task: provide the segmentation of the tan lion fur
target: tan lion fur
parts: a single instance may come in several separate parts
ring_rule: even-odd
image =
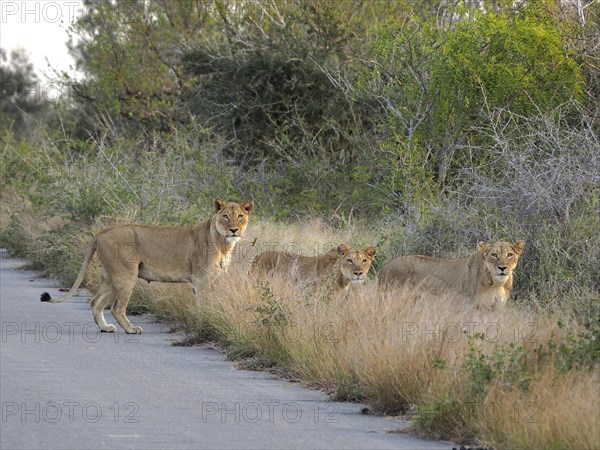
[[[491,244],[480,242],[476,251],[467,257],[449,260],[417,255],[401,256],[387,262],[380,270],[378,276],[378,284],[385,287],[402,286],[408,283],[422,286],[440,294],[457,294],[467,299],[473,300],[477,306],[492,306],[498,303],[503,304],[507,301],[513,286],[513,273],[525,244],[524,240],[513,243],[499,241]]]
[[[131,224],[112,227],[101,230],[93,239],[78,276],[69,293],[61,299],[52,300],[56,302],[68,301],[83,280],[95,251],[99,260],[102,278],[99,288],[90,302],[90,306],[95,321],[101,331],[110,332],[115,331],[115,326],[106,323],[103,313],[106,306],[110,305],[112,314],[123,329],[128,333],[142,333],[142,328],[131,324],[126,315],[126,308],[132,292],[138,278],[150,281],[183,283],[187,282],[192,283],[194,292],[199,296],[205,283],[227,269],[236,243],[240,240],[248,224],[249,215],[253,208],[253,203],[249,201],[237,203],[216,199],[213,204],[215,213],[211,218],[193,227],[159,226]]]
[[[256,256],[252,264],[252,272],[265,274],[276,273],[293,278],[297,282],[316,283],[335,275],[334,291],[338,293],[347,290],[351,284],[364,282],[373,260],[376,251],[374,247],[367,247],[364,251],[356,248],[349,249],[345,244],[341,244],[323,254],[316,256],[306,256],[280,251],[268,250]]]

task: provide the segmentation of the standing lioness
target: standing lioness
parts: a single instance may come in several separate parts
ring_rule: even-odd
[[[491,306],[497,302],[504,304],[508,298],[513,286],[513,271],[525,245],[524,240],[513,243],[499,241],[492,244],[480,242],[476,251],[466,258],[449,260],[417,255],[401,256],[386,263],[378,273],[378,284],[385,286],[396,285],[403,285],[407,283],[420,284],[442,294],[448,293],[461,295],[466,298],[474,300],[477,305],[484,306]]]
[[[138,225],[134,224],[117,226],[104,229],[95,236],[85,258],[77,279],[70,291],[64,298],[55,300],[59,302],[69,300],[84,278],[93,255],[97,251],[102,277],[100,285],[90,304],[95,322],[101,331],[114,332],[116,326],[106,323],[103,312],[107,305],[111,305],[111,312],[121,327],[128,333],[142,333],[142,328],[132,325],[126,316],[126,308],[132,292],[138,278],[149,281],[170,282],[191,282],[196,296],[200,294],[207,278],[226,269],[230,261],[233,249],[244,233],[253,204],[249,201],[237,203],[216,199],[214,203],[215,214],[209,219],[191,228],[187,227]]]

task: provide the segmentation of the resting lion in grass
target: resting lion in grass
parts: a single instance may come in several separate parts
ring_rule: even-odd
[[[507,301],[513,286],[513,273],[525,244],[524,240],[513,243],[500,241],[493,243],[480,242],[476,251],[469,256],[464,258],[449,260],[417,255],[401,256],[386,263],[378,273],[378,284],[382,286],[401,286],[408,282],[415,285],[421,285],[442,294],[448,293],[461,295],[466,298],[471,299],[479,306],[492,306],[498,303],[503,304]]]
[[[130,224],[112,227],[102,230],[94,237],[76,281],[68,294],[64,298],[52,300],[56,302],[68,301],[81,283],[87,271],[94,253],[97,252],[100,264],[102,280],[96,293],[89,303],[95,321],[100,330],[106,332],[115,332],[115,326],[106,322],[103,312],[106,306],[111,305],[111,313],[126,333],[142,333],[141,327],[132,325],[126,315],[126,308],[135,285],[138,278],[149,281],[168,282],[191,282],[196,296],[200,294],[205,283],[214,276],[225,271],[230,261],[235,246],[240,240],[248,224],[249,216],[253,208],[253,203],[249,201],[237,203],[216,199],[214,203],[214,216],[194,227],[158,226]]]
[[[362,250],[354,248],[350,249],[345,244],[341,244],[326,253],[318,256],[305,256],[284,252],[269,250],[256,256],[252,264],[252,273],[277,273],[290,277],[299,282],[319,282],[335,275],[334,292],[339,293],[346,291],[350,285],[363,283],[371,266],[376,250],[373,246]]]

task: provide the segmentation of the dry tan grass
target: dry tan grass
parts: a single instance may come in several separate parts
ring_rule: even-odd
[[[554,367],[550,365],[543,369],[533,381],[527,394],[518,395],[514,392],[508,392],[500,386],[495,386],[490,390],[476,424],[483,439],[492,442],[502,443],[504,448],[539,449],[548,448],[597,449],[600,442],[600,401],[598,389],[600,384],[599,374],[595,372],[572,371],[558,375]]]
[[[560,373],[538,352],[553,336],[558,340],[566,331],[556,326],[557,318],[518,309],[510,304],[505,309],[482,311],[449,297],[437,297],[412,289],[382,293],[373,282],[353,288],[347,296],[333,297],[329,289],[294,285],[279,276],[259,280],[248,273],[252,258],[266,246],[280,249],[293,242],[306,254],[317,253],[338,243],[356,243],[355,230],[333,231],[320,222],[282,225],[259,221],[238,248],[228,275],[194,299],[189,285],[139,282],[131,306],[143,304],[161,319],[172,321],[187,332],[192,342],[207,339],[221,341],[233,356],[250,356],[262,364],[277,364],[308,384],[325,389],[338,398],[366,400],[373,411],[381,413],[403,413],[421,408],[421,428],[428,433],[457,440],[479,440],[499,448],[593,448],[599,440],[598,376],[583,371]],[[468,335],[482,333],[476,345],[482,355],[492,355],[496,349],[514,342],[523,347],[529,390],[522,391],[498,379],[491,381],[483,397],[472,397],[464,358],[471,350]],[[89,277],[92,281],[97,278],[97,269],[92,268]]]

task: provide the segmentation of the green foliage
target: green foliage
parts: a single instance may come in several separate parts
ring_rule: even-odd
[[[449,5],[410,4],[403,1],[350,3],[307,0],[291,2],[171,2],[152,0],[143,5],[120,1],[88,3],[85,15],[71,30],[82,38],[73,50],[88,78],[74,89],[83,112],[75,122],[75,135],[87,139],[89,133],[116,143],[124,133],[140,140],[140,153],[154,148],[155,133],[179,133],[183,125],[204,124],[196,144],[204,147],[217,145],[233,167],[229,174],[242,173],[245,179],[228,180],[228,189],[251,190],[255,198],[270,204],[270,213],[285,219],[299,210],[314,214],[363,214],[398,211],[438,195],[438,189],[463,183],[463,165],[483,166],[491,161],[486,152],[472,149],[489,139],[484,131],[486,111],[510,107],[518,116],[550,111],[565,100],[582,96],[584,79],[579,71],[573,42],[579,27],[553,3],[537,0],[512,8],[510,3],[486,3],[486,13]],[[214,171],[214,164],[203,164],[201,170]],[[104,212],[82,211],[91,218]]]
[[[230,142],[228,152],[237,160],[253,163],[267,157],[271,160],[293,158],[295,154],[334,158],[347,145],[340,134],[348,125],[350,106],[342,91],[331,81],[331,74],[340,71],[339,55],[346,33],[335,14],[335,4],[328,2],[293,2],[270,12],[280,14],[279,20],[272,22],[260,14],[264,6],[248,4],[235,20],[247,25],[235,30],[225,29],[226,40],[200,39],[185,50],[181,60],[187,72],[193,75],[191,92],[188,96],[191,111],[204,120],[208,120],[217,132]],[[305,134],[319,139],[319,145],[310,148],[305,143]]]
[[[375,113],[380,115],[381,149],[370,163],[375,165],[373,172],[377,178],[386,204],[396,209],[405,207],[407,203],[432,195],[434,186],[432,182],[437,174],[430,142],[431,110],[435,97],[428,87],[428,81],[441,35],[441,31],[435,27],[433,21],[428,22],[411,17],[386,20],[376,30],[375,37],[366,52],[364,64],[372,70],[362,72],[356,87],[358,96],[374,96],[380,104]]]
[[[12,216],[8,224],[4,229],[0,230],[0,245],[9,251],[11,255],[22,258],[30,259],[28,253],[30,247],[29,242],[30,237],[24,227],[20,224],[17,216]]]
[[[581,67],[582,73],[586,80],[586,101],[590,108],[594,108],[598,106],[600,94],[600,70],[598,70],[597,62],[600,51],[600,46],[597,45],[600,34],[600,2],[592,2],[587,5],[583,26],[575,31],[575,37],[571,45],[578,52],[581,63]]]
[[[530,2],[515,13],[476,13],[472,21],[463,20],[447,33],[432,68],[429,89],[437,95],[433,108],[434,138],[438,139],[447,133],[449,121],[456,130],[453,142],[441,142],[439,146],[467,142],[477,142],[484,137],[472,131],[472,127],[481,111],[503,108],[526,117],[539,111],[550,111],[572,98],[582,99],[583,81],[574,52],[567,51],[565,37],[566,29],[553,15],[551,2],[537,1]],[[469,153],[458,150],[452,157],[452,161],[439,161],[451,169],[468,157],[486,160],[486,155]]]
[[[596,309],[595,315],[585,321],[583,325],[583,329],[575,334],[571,332],[567,334],[564,340],[557,341],[555,337],[550,341],[549,348],[555,352],[559,369],[565,371],[576,369],[597,369],[600,364],[600,315]],[[559,327],[563,328],[564,324],[559,321]],[[600,302],[600,298],[595,300]]]
[[[110,117],[109,137],[124,127],[128,130],[143,127],[147,130],[172,130],[178,119],[188,123],[190,113],[212,130],[203,139],[223,145],[222,152],[247,177],[261,176],[259,183],[248,181],[256,198],[270,200],[274,195],[287,198],[272,212],[283,218],[301,209],[321,214],[345,203],[345,195],[335,192],[350,178],[354,165],[366,163],[359,150],[373,145],[364,132],[371,122],[362,103],[353,102],[347,94],[350,79],[343,63],[346,48],[357,28],[366,29],[371,25],[345,3],[309,1],[265,4],[249,2],[216,2],[201,8],[192,2],[176,7],[167,2],[152,0],[147,6],[152,15],[135,7],[129,18],[133,23],[123,25],[118,3],[91,5],[85,18],[74,27],[74,32],[85,37],[101,32],[102,38],[88,39],[82,49],[88,57],[81,62],[95,81],[89,90],[81,86],[80,102],[91,107],[92,118],[101,115],[94,127],[107,125],[105,117]],[[362,189],[356,200],[368,206],[365,195],[376,191]],[[187,28],[171,16],[189,17]],[[175,54],[165,50],[170,45],[179,47]],[[149,62],[147,66],[132,63],[143,58]],[[374,14],[364,4],[364,14]],[[402,9],[402,2],[389,7]],[[245,180],[240,180],[237,187],[245,187]],[[122,36],[115,38],[117,30],[122,30]]]
[[[180,65],[177,47],[187,40],[200,34],[210,34],[212,26],[218,26],[219,11],[226,7],[226,2],[220,0],[213,2],[179,1],[175,3],[163,0],[151,0],[144,2],[133,2],[126,0],[118,0],[111,2],[85,1],[84,14],[69,29],[72,35],[78,37],[76,45],[71,44],[71,52],[75,56],[78,66],[86,75],[86,80],[72,83],[77,100],[86,112],[81,126],[100,135],[108,130],[117,134],[135,134],[151,131],[173,133],[176,127],[188,122],[188,114],[182,106],[182,94],[189,84]]]
[[[549,112],[571,99],[583,99],[584,80],[574,51],[568,45],[573,31],[559,20],[552,2],[536,1],[526,3],[516,11],[496,12],[472,12],[470,17],[461,9],[455,12],[460,18],[451,29],[441,29],[433,19],[426,21],[413,17],[409,20],[389,21],[380,27],[368,55],[374,70],[367,79],[367,89],[376,92],[387,109],[387,134],[381,166],[385,181],[393,192],[427,197],[432,180],[442,187],[461,182],[460,169],[466,164],[487,164],[491,161],[486,153],[473,151],[473,147],[488,139],[480,128],[487,112],[507,108],[520,116]]]
[[[365,402],[364,385],[360,383],[355,375],[340,367],[334,374],[335,384],[336,388],[334,393],[331,394],[331,400],[335,401],[358,402]]]
[[[489,108],[509,108],[516,114],[528,115],[539,110],[548,111],[571,98],[581,98],[583,82],[574,54],[566,50],[565,28],[553,13],[552,2],[537,0],[529,2],[515,13],[488,14],[476,13],[472,21],[466,20],[459,22],[454,30],[448,32],[432,72],[431,87],[439,92],[439,108],[436,112],[440,125],[450,116],[469,121],[485,106]]]
[[[256,287],[259,291],[262,303],[255,308],[257,316],[253,326],[256,327],[255,332],[264,336],[263,345],[256,349],[256,361],[253,363],[263,367],[267,367],[275,365],[281,367],[289,367],[290,355],[285,345],[281,340],[279,330],[288,326],[288,321],[289,313],[284,303],[277,297],[268,283],[259,283]]]
[[[269,328],[277,326],[283,326],[287,324],[287,313],[285,309],[285,305],[279,300],[277,298],[270,285],[261,283],[257,286],[263,303],[256,307],[256,311],[258,314],[257,322],[261,325]]]
[[[477,343],[483,341],[486,337],[481,333],[476,333],[468,336],[468,351],[465,356],[463,366],[467,373],[468,395],[474,401],[481,401],[485,394],[490,383],[495,380],[499,381],[505,389],[515,389],[524,392],[528,389],[529,379],[526,364],[526,353],[523,347],[514,342],[510,342],[506,345],[496,345],[491,354],[485,354]]]
[[[74,245],[83,234],[81,228],[76,224],[72,223],[60,228],[46,232],[39,236],[36,240],[33,247],[29,249],[28,260],[32,262],[37,269],[45,269],[46,274],[59,280],[67,286],[71,286],[75,280],[83,261],[83,257],[79,258],[75,256]]]
[[[492,384],[506,390],[521,393],[527,392],[531,377],[530,369],[526,363],[527,353],[524,348],[514,341],[502,345],[496,344],[490,354],[483,352],[482,345],[487,337],[482,333],[476,333],[469,335],[465,332],[468,342],[468,349],[463,358],[462,370],[460,376],[464,373],[465,383],[460,385],[464,392],[453,392],[445,389],[440,393],[427,396],[419,406],[416,418],[416,422],[420,429],[427,430],[435,430],[436,435],[447,436],[462,436],[463,440],[473,439],[473,423],[480,418],[473,415],[481,413],[481,406],[485,404],[485,400],[489,389]],[[446,363],[442,360],[436,360],[433,365],[439,370],[446,370]]]

